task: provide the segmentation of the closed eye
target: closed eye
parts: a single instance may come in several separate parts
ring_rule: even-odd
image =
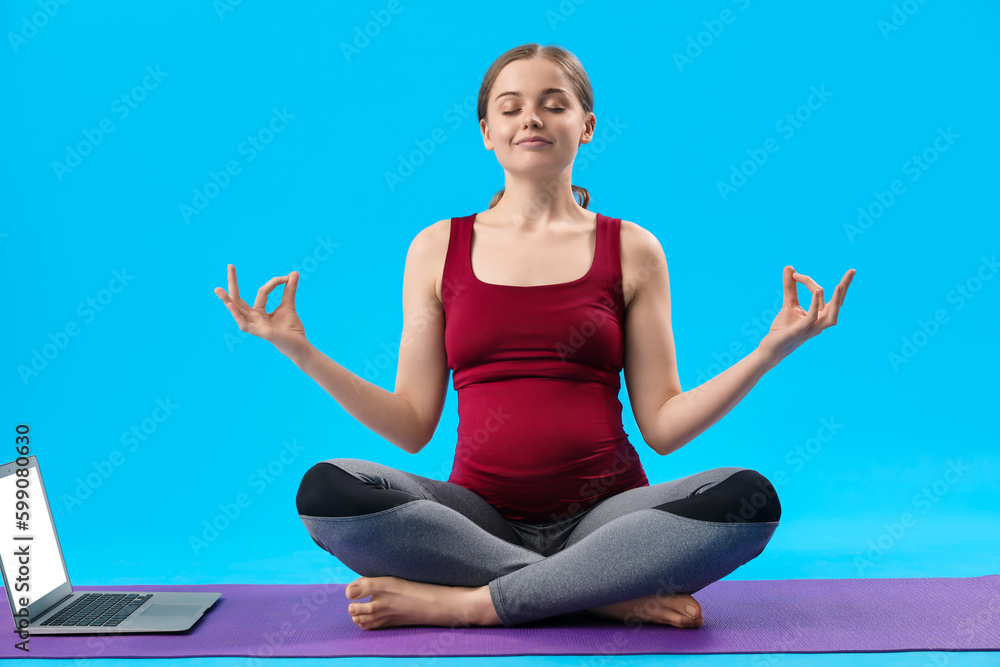
[[[506,112],[503,112],[503,115],[511,115],[518,112],[520,110],[518,109],[519,110],[514,110]],[[558,112],[561,112],[565,110],[564,108],[547,108],[550,110]]]

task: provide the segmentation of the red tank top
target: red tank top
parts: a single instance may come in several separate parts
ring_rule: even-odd
[[[624,431],[619,396],[624,354],[624,304],[620,250],[620,220],[597,214],[596,254],[588,272],[576,281],[538,286],[514,286],[485,283],[477,279],[471,267],[471,242],[475,215],[453,218],[442,280],[446,354],[458,400],[459,427],[455,456],[449,481],[478,493],[508,519],[544,524],[574,515],[615,494],[649,484],[637,453]]]

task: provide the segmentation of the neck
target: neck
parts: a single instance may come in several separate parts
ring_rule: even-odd
[[[568,177],[547,181],[517,179],[509,177],[503,194],[499,202],[490,210],[491,214],[517,227],[528,228],[546,227],[553,223],[571,221],[582,221],[591,219],[594,215],[579,204],[574,196],[571,184]]]

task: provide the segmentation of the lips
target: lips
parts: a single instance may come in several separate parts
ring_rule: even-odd
[[[531,137],[520,140],[517,144],[521,144],[527,142],[532,142],[539,141],[547,143],[551,143],[552,142],[541,137]]]

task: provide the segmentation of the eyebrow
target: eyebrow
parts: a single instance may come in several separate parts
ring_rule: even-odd
[[[548,88],[543,90],[540,96],[543,97],[547,96],[553,93],[561,93],[569,95],[569,94],[566,90],[559,88]],[[512,95],[520,97],[520,93],[515,91],[507,91],[502,93],[501,93],[494,98],[494,101],[496,101],[500,98],[507,95]]]

